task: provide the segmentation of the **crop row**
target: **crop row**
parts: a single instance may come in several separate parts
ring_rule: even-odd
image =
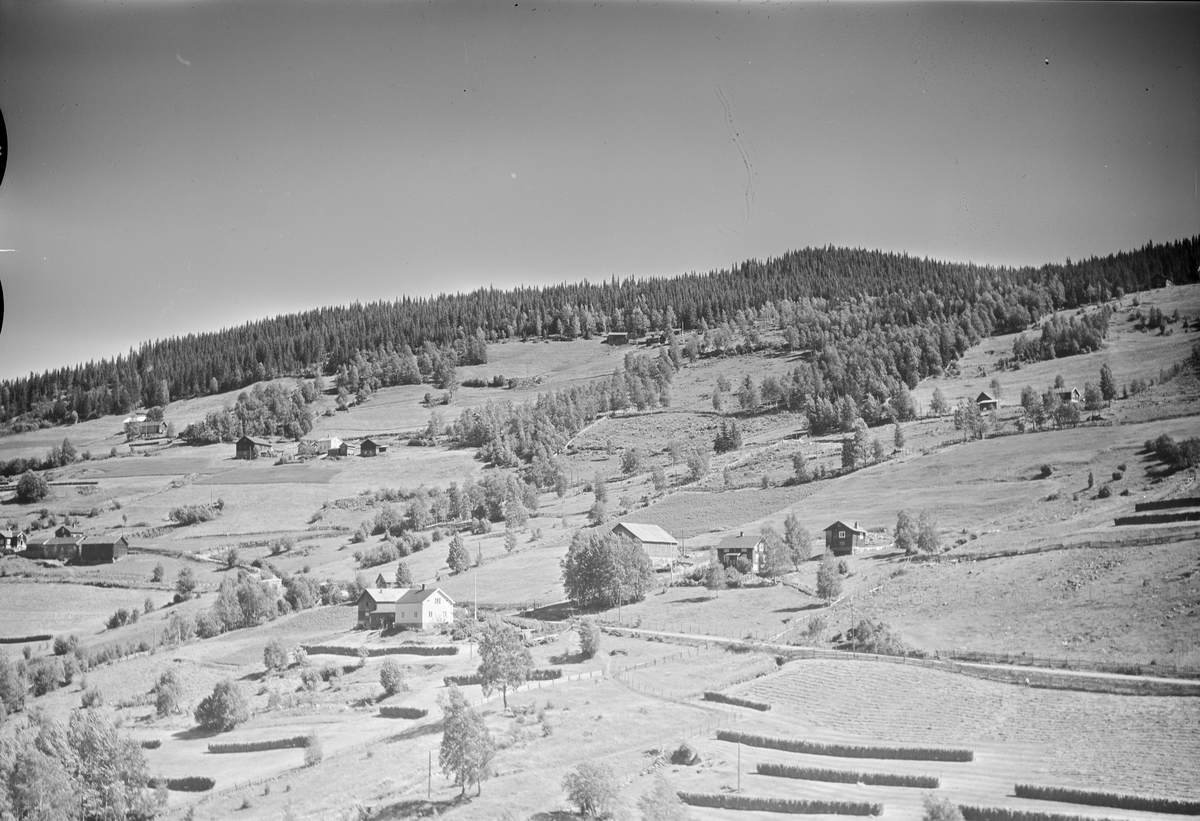
[[[746,744],[750,746],[774,749],[790,752],[851,758],[860,758],[939,761],[946,762],[973,762],[973,751],[964,749],[834,744],[760,735],[730,730],[718,730],[717,737],[721,740]]]
[[[757,773],[764,775],[814,781],[842,783],[861,783],[867,785],[909,787],[935,789],[940,786],[940,778],[932,776],[883,773],[874,773],[796,766],[774,763],[758,763]]]
[[[1017,797],[1027,798],[1122,809],[1191,815],[1200,815],[1200,801],[1174,799],[1113,793],[1056,786],[1043,786],[1024,784],[1016,784],[1014,789]]]
[[[713,691],[704,691],[703,696],[704,700],[749,708],[761,711],[766,711],[770,710],[770,704],[763,702],[732,696],[726,695],[722,693]]]
[[[207,751],[211,754],[242,753],[266,751],[279,749],[308,747],[310,737],[303,735],[291,737],[252,742],[209,743]]]
[[[54,637],[49,634],[36,635],[21,637],[0,637],[0,644],[15,644],[36,643],[49,641]]]
[[[401,706],[385,706],[380,706],[380,716],[387,718],[419,719],[424,717],[428,714],[428,710],[424,708],[417,708]]]
[[[446,676],[443,679],[445,686],[453,684],[460,686],[482,684],[482,677],[477,673]],[[532,670],[527,680],[536,681],[555,680],[561,678],[563,671],[559,668],[547,668]]]
[[[883,812],[883,804],[866,802],[790,799],[754,796],[726,793],[697,793],[679,792],[679,799],[685,803],[694,806],[739,810],[752,810],[801,814],[835,814],[860,816],[879,815]]]
[[[1010,808],[971,806],[973,805],[958,805],[964,821],[1111,821],[1111,819],[1105,819],[1088,816],[1071,815]]]

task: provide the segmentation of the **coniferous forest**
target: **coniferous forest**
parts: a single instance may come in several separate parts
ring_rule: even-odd
[[[679,327],[704,331],[717,351],[732,341],[725,331],[749,315],[778,321],[792,350],[812,350],[820,365],[799,379],[812,381],[805,394],[854,397],[859,403],[895,395],[899,386],[940,371],[982,337],[1025,330],[1051,312],[1151,287],[1162,276],[1181,284],[1197,279],[1200,236],[1102,257],[1037,267],[1001,268],[937,261],[862,249],[809,248],[723,270],[665,278],[572,283],[542,288],[480,289],[471,293],[324,308],[252,322],[235,328],[150,342],[119,356],[0,382],[0,421],[8,432],[128,412],[138,407],[164,406],[170,401],[238,389],[261,380],[290,375],[339,374],[367,363],[380,364],[383,385],[417,382],[413,364],[433,383],[445,382],[455,366],[486,362],[486,343],[502,339],[541,338],[589,339],[614,330],[633,335]],[[1043,356],[1057,344],[1048,338],[1017,358]]]

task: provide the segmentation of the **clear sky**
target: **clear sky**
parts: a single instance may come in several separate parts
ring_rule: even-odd
[[[1113,252],[1200,232],[1200,4],[636,2],[289,0],[0,2],[0,105],[8,128],[10,155],[0,195],[0,275],[6,302],[0,346],[0,378],[116,355],[141,341],[207,330],[312,307],[496,286],[704,271],[807,246],[851,246],[994,264],[1032,264]]]

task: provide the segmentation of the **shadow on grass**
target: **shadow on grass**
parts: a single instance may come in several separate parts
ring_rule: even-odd
[[[772,611],[776,613],[793,613],[824,609],[828,607],[828,602],[818,602],[787,608],[780,608]]]
[[[383,821],[391,819],[426,818],[435,818],[457,807],[469,803],[472,796],[457,795],[449,799],[432,801],[424,799],[412,799],[400,801],[390,805],[381,807],[375,810],[369,817]]]
[[[185,741],[217,737],[221,732],[211,730],[198,726],[187,729],[173,733],[170,736],[176,740]]]
[[[566,811],[553,811],[551,812],[544,812],[538,813],[530,817],[530,821],[570,821],[573,819],[578,819],[580,816],[572,812]]]
[[[694,604],[703,603],[711,600],[715,597],[711,595],[705,596],[698,596],[681,599],[671,602],[671,604]]]
[[[246,674],[239,679],[242,681],[252,681],[257,682],[266,679],[267,671],[259,671]]]
[[[385,743],[391,744],[410,740],[438,733],[442,731],[444,723],[444,719],[440,719],[436,721],[410,727],[396,734],[385,739]]]
[[[575,653],[564,653],[552,656],[549,660],[551,664],[559,665],[566,664],[576,664],[581,663],[587,659],[584,656],[580,651]]]

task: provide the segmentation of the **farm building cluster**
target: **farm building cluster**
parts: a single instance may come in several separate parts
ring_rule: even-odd
[[[261,458],[302,456],[315,457],[345,457],[350,455],[353,446],[348,442],[334,436],[304,443],[297,449],[293,443],[279,443],[258,437],[247,436],[239,438],[235,445],[235,459],[256,460]],[[357,446],[358,455],[364,457],[374,457],[387,454],[389,447],[389,443],[368,437],[360,441]]]
[[[116,538],[91,536],[71,531],[67,526],[60,526],[52,536],[30,538],[25,534],[4,532],[4,548],[6,552],[24,551],[26,557],[31,559],[59,561],[65,564],[102,564],[115,562],[127,555],[129,548],[128,540],[123,535]]]
[[[387,587],[381,576],[376,581],[377,587],[364,589],[357,602],[359,626],[368,629],[388,629],[397,627],[418,630],[428,630],[452,624],[454,620],[454,601],[440,589],[422,584],[415,588]]]

